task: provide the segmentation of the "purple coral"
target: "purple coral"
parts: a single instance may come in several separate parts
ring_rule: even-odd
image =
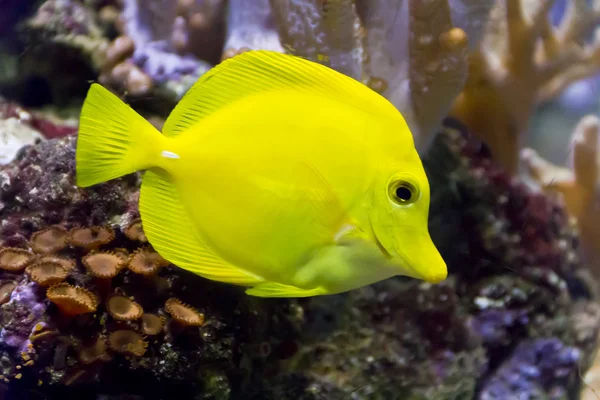
[[[2,321],[2,329],[0,332],[0,342],[10,347],[17,348],[19,353],[27,351],[30,336],[35,329],[47,326],[42,322],[46,317],[46,307],[43,294],[40,294],[39,287],[34,283],[29,283],[23,285],[17,286],[13,291],[9,302],[1,306],[0,311],[0,321]]]
[[[578,349],[568,346],[556,338],[541,339],[525,341],[516,348],[506,362],[487,380],[477,398],[481,400],[490,400],[516,398],[523,399],[533,399],[542,397],[552,399],[563,399],[567,397],[566,387],[571,379],[575,378],[578,369],[578,365],[581,355]]]
[[[204,16],[208,25],[213,27],[216,23],[211,21],[220,17],[219,11],[222,7],[222,0],[198,0],[187,2],[181,2],[181,6],[174,1],[154,0],[147,2],[141,2],[137,0],[125,0],[121,19],[123,28],[123,33],[132,38],[135,44],[135,51],[133,57],[133,62],[147,73],[157,83],[166,83],[170,81],[178,81],[187,76],[198,77],[209,68],[208,64],[197,57],[193,50],[199,48],[202,55],[202,47],[212,47],[208,35],[200,40],[193,36],[193,26],[189,25],[193,15]],[[179,7],[186,16],[179,15]],[[208,33],[212,31],[207,27]]]

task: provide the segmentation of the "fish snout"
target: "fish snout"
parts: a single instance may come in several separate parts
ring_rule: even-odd
[[[426,235],[414,237],[410,246],[404,246],[404,251],[398,252],[403,262],[401,262],[403,271],[402,275],[410,276],[416,279],[420,279],[430,283],[439,283],[446,279],[448,274],[447,266],[441,255],[428,234]]]

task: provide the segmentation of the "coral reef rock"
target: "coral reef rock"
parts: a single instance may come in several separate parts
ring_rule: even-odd
[[[33,144],[46,138],[60,137],[75,133],[77,129],[72,121],[65,121],[56,117],[51,114],[38,112],[31,112],[12,102],[8,102],[0,96],[0,165],[8,163],[14,159],[20,149],[27,144]]]

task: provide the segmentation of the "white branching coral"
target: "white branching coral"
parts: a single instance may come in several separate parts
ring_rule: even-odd
[[[600,38],[594,38],[590,44],[587,38],[600,21],[600,1],[596,0],[589,6],[587,0],[569,0],[567,12],[559,27],[554,27],[550,21],[549,10],[554,0],[497,0],[479,47],[471,56],[469,76],[465,89],[455,103],[453,114],[465,123],[489,145],[495,157],[511,173],[517,172],[521,142],[527,128],[528,120],[536,105],[543,101],[553,98],[574,81],[591,75],[600,69]]]
[[[477,38],[493,1],[447,0],[380,0],[374,1],[330,0],[326,2],[315,0],[270,0],[283,45],[287,51],[327,65],[365,83],[388,98],[403,114],[412,130],[419,148],[424,148],[448,111],[454,99],[462,89],[467,76],[468,42],[466,32],[452,21],[454,17]]]
[[[361,25],[352,0],[337,0],[326,2],[315,0],[271,0],[272,7],[283,47],[290,53],[326,64],[339,71],[356,79],[361,79],[363,62],[361,36]]]
[[[261,49],[283,52],[283,48],[280,41],[278,32],[276,32],[269,0],[229,0],[227,20],[227,29],[224,50],[222,58],[229,58],[243,51]]]
[[[464,30],[453,25],[448,1],[428,0],[430,1],[406,1],[402,2],[384,1],[369,3],[365,8],[366,50],[367,56],[366,73],[369,84],[374,88],[380,90],[403,114],[415,136],[417,146],[422,149],[428,144],[429,138],[438,127],[441,120],[447,113],[454,99],[462,89],[467,77],[467,38]]]

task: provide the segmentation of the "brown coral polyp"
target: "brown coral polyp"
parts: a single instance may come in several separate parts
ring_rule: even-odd
[[[183,325],[190,326],[202,326],[204,322],[204,315],[196,310],[190,306],[183,303],[178,299],[174,298],[171,298],[166,301],[165,306],[166,311],[169,313],[174,320]]]
[[[64,268],[61,263],[50,261],[37,262],[27,268],[27,272],[33,281],[42,286],[47,287],[57,284],[65,280],[68,274],[68,270]]]
[[[97,297],[91,292],[81,287],[77,287],[64,283],[60,283],[47,289],[46,295],[49,300],[56,304],[59,309],[66,315],[76,315],[94,312],[97,308],[99,302]]]
[[[1,283],[0,284],[0,305],[7,303],[10,300],[12,292],[17,287],[18,283],[14,281],[5,281]]]
[[[70,271],[74,269],[76,265],[75,261],[69,258],[56,256],[52,255],[46,255],[37,259],[36,263],[41,262],[50,262],[59,263],[65,270]]]
[[[108,312],[114,319],[122,321],[127,321],[136,320],[143,316],[143,309],[141,305],[127,297],[122,295],[111,295],[106,302],[106,307]]]
[[[156,252],[148,249],[138,249],[132,256],[129,261],[129,268],[132,272],[143,275],[147,276],[154,275],[159,269],[162,266],[168,265],[168,261],[167,261]]]
[[[82,258],[82,262],[90,273],[92,275],[99,278],[108,279],[117,275],[126,265],[126,260],[116,254],[107,252],[100,252],[96,253],[92,253],[87,255]]]
[[[110,361],[111,357],[108,351],[107,339],[103,336],[99,336],[89,345],[80,347],[78,354],[78,358],[81,363],[88,365],[93,363],[97,361]]]
[[[59,225],[55,225],[33,233],[30,239],[30,246],[34,252],[44,254],[53,253],[64,249],[67,245],[67,239],[68,233],[66,229]]]
[[[142,315],[142,320],[141,329],[144,334],[149,336],[153,336],[159,334],[162,330],[165,324],[165,318],[154,314],[147,314]]]
[[[111,227],[105,226],[95,226],[91,227],[85,227],[83,228],[79,227],[71,229],[68,236],[68,241],[71,245],[88,249],[96,249],[103,245],[111,242],[115,237],[114,231]]]
[[[108,340],[110,349],[118,353],[139,356],[145,354],[147,347],[147,343],[143,336],[131,330],[118,330],[111,333]]]
[[[124,234],[131,240],[143,242],[147,242],[147,239],[143,229],[141,220],[136,220],[124,229]]]
[[[0,269],[1,269],[13,272],[17,272],[22,270],[34,259],[34,255],[30,252],[24,249],[14,248],[9,247],[7,248],[0,249]]]

